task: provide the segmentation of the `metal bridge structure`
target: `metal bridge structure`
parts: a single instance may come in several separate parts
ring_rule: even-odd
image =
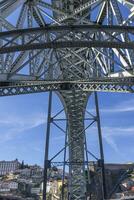
[[[0,96],[17,95],[50,91],[49,101],[48,124],[47,129],[44,174],[44,189],[43,198],[46,199],[46,191],[47,169],[49,165],[48,151],[49,147],[50,118],[51,109],[52,91],[55,91],[63,104],[66,115],[67,123],[67,144],[69,148],[69,158],[68,162],[69,168],[69,200],[85,200],[87,197],[85,171],[85,132],[84,119],[87,102],[92,92],[95,92],[96,107],[97,119],[102,167],[102,173],[104,176],[104,159],[100,125],[98,104],[96,91],[115,92],[134,92],[134,4],[133,0],[45,0],[0,0]],[[103,191],[104,195],[103,200],[105,197],[105,179],[103,175]]]

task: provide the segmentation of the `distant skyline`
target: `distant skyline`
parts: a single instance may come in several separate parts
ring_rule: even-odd
[[[8,97],[1,97],[0,100],[0,145],[1,151],[0,156],[0,160],[13,160],[17,158],[21,161],[23,160],[29,164],[38,164],[43,166],[44,158],[44,144],[46,128],[47,113],[48,103],[48,93],[42,93],[38,94],[23,95]],[[134,140],[134,125],[133,121],[134,115],[134,94],[112,93],[98,93],[99,99],[101,120],[103,139],[104,146],[105,162],[111,162],[121,163],[134,162],[134,148],[133,144]],[[63,147],[64,141],[64,134],[52,125],[51,131],[50,154],[51,158],[59,149]],[[88,138],[88,146],[89,150],[93,152],[98,157],[98,143],[96,133],[96,129],[94,125],[91,128],[87,130]],[[57,114],[55,113],[60,109],[58,97],[54,97],[53,106],[53,113]],[[95,112],[93,111],[92,97],[88,105],[87,109],[90,111]],[[61,156],[57,159],[60,160]]]

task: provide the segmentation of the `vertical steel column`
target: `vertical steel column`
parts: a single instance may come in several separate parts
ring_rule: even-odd
[[[2,71],[4,67],[3,62],[4,64],[4,55],[1,54],[0,57],[0,71]],[[2,20],[0,19],[0,33],[2,30]],[[3,44],[3,41],[1,39],[0,42],[0,48]],[[0,16],[1,18],[1,9],[0,11]]]
[[[66,162],[66,158],[67,146],[66,148],[67,144],[67,133],[68,135],[67,130],[68,132],[67,123],[66,126],[66,131],[65,140],[65,144],[64,157],[63,171],[62,184],[62,195],[61,193],[62,197],[62,200],[64,200],[64,193],[65,187],[64,189],[65,185],[65,174]]]
[[[90,174],[89,169],[89,163],[88,154],[87,143],[86,134],[85,137],[85,151],[86,155],[87,169],[87,175],[88,181],[87,179],[89,185],[91,182]]]
[[[109,48],[109,53],[108,51],[109,57],[112,59],[108,60],[108,65],[107,63],[108,69],[108,73],[114,72],[114,56],[113,49],[111,48]],[[106,2],[107,6],[107,24],[109,25],[113,25],[113,12],[110,4],[110,0],[109,0]],[[113,39],[111,36],[110,40],[112,41]]]
[[[103,189],[102,187],[103,191],[103,199],[106,199],[106,188],[105,173],[104,159],[103,144],[102,137],[101,128],[100,119],[99,106],[98,101],[97,92],[94,92],[95,97],[96,113],[97,117],[96,115],[97,121],[98,135],[99,141],[100,155],[101,161],[102,177],[102,183]]]
[[[62,100],[63,100],[66,113],[67,117],[68,127],[68,133],[69,153],[69,200],[86,200],[86,186],[85,165],[84,149],[85,141],[85,136],[84,119],[86,106],[88,97],[88,93],[80,91],[63,91],[65,92],[60,92]]]
[[[49,144],[50,134],[51,118],[52,102],[52,91],[50,91],[49,96],[48,112],[47,125],[46,137],[45,152],[44,167],[44,174],[43,189],[43,200],[46,200],[46,196],[47,182],[47,171],[49,164],[49,159],[48,161],[49,153]]]

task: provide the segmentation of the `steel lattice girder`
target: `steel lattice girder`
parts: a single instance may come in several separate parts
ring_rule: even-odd
[[[66,113],[68,128],[68,135],[69,151],[69,163],[70,161],[69,170],[69,199],[76,199],[85,200],[86,189],[85,168],[84,160],[85,162],[84,153],[85,135],[84,120],[83,116],[85,112],[88,97],[89,97],[90,93],[88,92],[82,92],[78,90],[73,91],[70,90],[66,91],[60,91],[60,97],[62,100]],[[79,164],[78,166],[75,162],[76,162],[80,163]]]
[[[49,91],[53,91],[72,90],[80,90],[84,92],[85,91],[96,91],[115,92],[129,92],[133,93],[134,91],[134,77],[130,77],[132,78],[105,78],[92,79],[85,81],[49,81],[14,81],[0,82],[0,96],[18,95],[21,94],[36,93]]]
[[[1,46],[0,53],[7,53],[12,52],[29,50],[38,49],[45,49],[50,48],[54,49],[59,48],[73,48],[77,47],[81,48],[83,47],[87,47],[92,48],[90,47],[109,48],[115,48],[120,49],[118,48],[127,49],[134,49],[134,42],[132,41],[125,40],[127,41],[123,41],[122,42],[120,38],[122,34],[126,34],[126,37],[124,36],[125,39],[129,33],[130,34],[134,37],[134,27],[120,26],[109,26],[103,25],[105,26],[95,25],[72,25],[70,26],[51,26],[39,28],[35,28],[18,30],[9,31],[0,33],[0,40],[3,41],[3,45]],[[48,38],[47,40],[49,34],[52,34],[51,41],[48,42]],[[38,39],[41,38],[43,39]]]
[[[99,0],[52,0],[51,3],[46,3],[45,0],[5,0],[0,3],[0,58],[1,63],[0,70],[1,80],[15,80],[20,75],[19,81],[14,81],[0,82],[0,96],[34,93],[52,90],[61,91],[64,96],[68,115],[73,115],[70,119],[70,131],[67,135],[77,136],[77,131],[75,125],[79,126],[80,131],[83,127],[84,112],[78,108],[84,103],[81,95],[95,91],[134,92],[133,79],[109,78],[106,79],[103,77],[115,75],[119,77],[120,73],[124,76],[129,75],[133,76],[134,48],[133,28],[128,21],[133,18],[133,9],[129,10],[128,18],[122,17],[118,3],[133,8],[132,0],[111,0],[107,1]],[[69,184],[70,199],[86,200],[86,187],[83,183],[84,175],[80,174],[80,169],[84,167],[84,162],[82,166],[76,166],[73,171],[74,175]],[[20,11],[15,23],[10,22],[10,15],[16,11],[20,4]],[[81,137],[79,140],[69,150],[73,155],[75,147],[79,151]],[[96,13],[97,6],[100,15],[94,20],[91,15]],[[21,81],[25,78],[35,80],[41,79],[46,81],[41,82],[35,81]],[[48,16],[51,22],[47,26],[47,19],[43,16]],[[44,52],[40,55],[36,49],[40,49]],[[42,28],[31,29],[36,25]],[[84,188],[79,192],[81,183]],[[73,94],[69,96],[64,94],[69,92]],[[46,13],[46,8],[53,14]],[[15,31],[1,32],[4,30],[13,30]],[[23,51],[19,55],[16,51]],[[63,80],[70,80],[68,81],[60,81],[60,77]],[[102,77],[102,79],[96,79],[95,77]],[[71,97],[76,92],[75,98]],[[73,104],[68,106],[69,101]],[[23,72],[27,74],[23,77]],[[94,77],[91,81],[89,77]],[[81,156],[83,162],[85,158]],[[23,30],[24,26],[28,28]],[[69,26],[70,22],[73,25]],[[71,165],[68,166],[71,170]],[[55,72],[53,69],[55,66]],[[46,70],[48,74],[45,74]],[[70,175],[72,173],[70,169]],[[78,24],[77,26],[73,24]],[[115,24],[120,26],[115,26]]]
[[[28,34],[36,34],[57,33],[61,32],[63,33],[64,31],[68,31],[72,33],[77,33],[81,31],[85,31],[89,33],[100,32],[99,34],[104,33],[119,33],[117,34],[124,33],[133,33],[134,35],[134,27],[132,26],[128,26],[110,25],[102,25],[96,24],[88,25],[84,24],[86,25],[59,25],[61,26],[54,25],[52,26],[48,25],[44,27],[31,28],[27,29],[21,29],[8,31],[2,32],[0,32],[0,39],[6,38],[9,37],[19,37],[23,35],[24,36]]]

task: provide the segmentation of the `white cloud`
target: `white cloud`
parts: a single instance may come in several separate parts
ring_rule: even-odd
[[[102,135],[105,136],[105,135],[117,137],[115,136],[126,136],[126,137],[130,136],[134,136],[134,126],[128,127],[119,127],[107,126],[103,126],[101,127],[102,131]],[[89,127],[90,133],[91,131],[94,135],[95,129],[97,132],[97,126],[93,125],[95,126]]]
[[[119,127],[102,127],[102,132],[103,137],[105,140],[112,148],[118,156],[120,156],[121,159],[125,161],[126,157],[125,159],[126,156],[124,152],[123,154],[120,149],[119,148],[119,147],[115,140],[117,139],[115,138],[119,136],[120,137],[124,136],[127,137],[134,136],[134,127],[123,127],[125,128]]]
[[[130,112],[134,111],[134,106],[128,106],[122,107],[124,106],[120,107],[122,106],[114,106],[111,108],[106,108],[100,109],[100,112],[109,113],[122,112]]]
[[[117,136],[126,136],[126,137],[130,136],[134,136],[134,127],[112,127],[104,126],[106,127],[102,127],[102,133],[103,131],[104,135],[108,135],[116,137]]]
[[[103,126],[102,129],[102,134],[103,138],[106,142],[106,143],[110,145],[110,147],[114,150],[117,155],[121,157],[121,159],[125,161],[125,157],[126,155],[120,151],[120,149],[116,141],[116,137],[118,137],[122,138],[122,136],[124,141],[124,138],[129,136],[130,137],[134,136],[134,125],[128,127],[119,127],[121,126],[115,127],[111,126]],[[110,114],[128,112],[133,112],[134,110],[134,99],[129,99],[131,100],[121,101],[119,103],[113,106],[109,107],[104,107],[100,108],[100,113],[105,114]],[[92,109],[88,111],[90,112],[94,112],[96,111]],[[92,127],[91,127],[93,132],[95,129],[95,127]],[[117,120],[119,120],[118,118]],[[125,126],[125,124],[123,125]]]
[[[100,112],[112,113],[117,112],[130,112],[134,111],[134,99],[129,99],[131,100],[124,101],[110,108],[102,108],[101,107]]]
[[[0,142],[5,142],[13,139],[18,135],[33,128],[35,128],[45,123],[46,121],[46,117],[43,113],[33,112],[32,113],[23,115],[9,113],[9,116],[7,112],[7,114],[3,115],[3,113],[0,113]],[[130,136],[134,136],[134,128],[133,126],[129,127],[113,127],[104,126],[102,129],[103,137],[107,143],[111,146],[116,153],[123,158],[124,155],[121,153],[119,148],[116,142],[116,137],[119,136],[126,136],[126,137]],[[102,108],[101,107],[100,112],[108,113],[121,112],[129,112],[134,111],[134,99],[130,99],[132,100],[122,102],[110,108]],[[64,140],[64,136],[56,137],[56,136],[53,138],[55,142],[56,141],[60,140]],[[64,115],[62,112],[61,116],[57,116],[60,118],[63,117],[64,119]],[[90,130],[92,127],[92,130],[96,128],[91,126]],[[37,147],[36,151],[41,151]]]
[[[107,134],[103,134],[103,137],[107,143],[108,144],[109,144],[111,148],[115,151],[116,155],[116,156],[120,157],[123,162],[125,162],[125,156],[127,156],[123,153],[122,153],[117,144],[115,141],[114,137],[112,137],[112,136]]]
[[[102,129],[102,133],[103,141],[104,139],[106,143],[113,149],[116,154],[117,157],[118,155],[121,159],[121,160],[125,162],[126,156],[124,153],[122,153],[116,141],[116,137],[118,137],[122,138],[123,137],[121,136],[126,137],[130,136],[128,137],[134,136],[134,127],[117,127],[103,126]],[[97,130],[97,127],[95,126],[93,126],[88,129],[92,132],[93,136],[94,134]],[[93,137],[94,140],[98,140],[97,137]],[[90,138],[90,143],[91,141],[91,139],[92,135]],[[96,144],[96,141],[93,142]]]
[[[33,128],[35,128],[43,124],[45,124],[46,120],[46,116],[43,115],[45,114],[39,113],[30,113],[32,114],[25,116],[26,115],[19,116],[21,115],[10,115],[10,117],[3,116],[1,117],[0,115],[0,142],[6,142],[6,141],[14,139],[17,135],[25,131],[27,131]]]
[[[115,105],[107,107],[108,108],[102,107],[104,108],[100,108],[100,113],[116,113],[129,112],[133,112],[134,110],[134,99],[129,99],[131,100],[122,101],[119,103]],[[88,110],[90,113],[94,113],[95,111],[95,109],[92,109],[92,108]]]

